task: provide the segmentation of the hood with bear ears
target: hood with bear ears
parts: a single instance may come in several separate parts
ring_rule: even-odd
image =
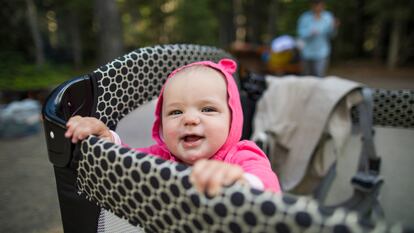
[[[198,65],[210,67],[222,73],[227,85],[228,104],[231,114],[231,123],[227,139],[220,149],[210,159],[215,159],[222,160],[229,150],[240,141],[243,125],[243,114],[237,85],[232,75],[237,70],[237,66],[236,62],[230,59],[223,59],[216,63],[209,61],[203,61],[191,63],[175,70],[168,76],[166,82],[175,76],[180,71],[189,67]],[[162,138],[161,128],[162,120],[162,106],[165,83],[161,90],[155,109],[155,120],[152,129],[152,136],[155,141],[162,151],[166,152],[169,158],[175,160],[173,155],[169,151],[165,143]]]

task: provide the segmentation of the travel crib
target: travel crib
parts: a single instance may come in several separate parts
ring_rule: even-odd
[[[78,77],[60,85],[49,96],[43,108],[44,126],[49,158],[54,168],[63,226],[65,232],[98,232],[98,216],[103,208],[128,221],[131,225],[140,226],[147,232],[404,232],[402,225],[389,225],[382,221],[371,222],[361,218],[357,213],[341,208],[327,208],[320,206],[317,202],[306,197],[298,197],[286,194],[277,194],[252,189],[237,183],[223,189],[219,196],[211,197],[198,193],[189,181],[188,176],[192,167],[146,155],[92,136],[74,146],[64,135],[66,122],[72,115],[92,116],[102,120],[109,128],[114,130],[121,119],[139,106],[157,97],[164,80],[173,69],[188,63],[201,60],[217,60],[232,56],[219,48],[196,45],[162,45],[137,49],[99,68],[90,74]],[[374,111],[375,123],[383,125],[413,127],[412,113],[406,111],[406,103],[413,100],[413,92],[402,92],[376,91],[376,100],[380,100]],[[398,110],[403,117],[389,114]]]

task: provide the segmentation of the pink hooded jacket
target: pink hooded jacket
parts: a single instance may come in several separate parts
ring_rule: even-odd
[[[235,81],[232,75],[237,69],[237,65],[233,60],[227,59],[223,59],[216,63],[209,61],[204,61],[192,63],[174,70],[168,77],[167,81],[181,70],[191,66],[198,65],[208,66],[222,73],[227,82],[228,101],[228,105],[231,111],[231,124],[227,140],[211,159],[213,159],[239,165],[246,173],[254,175],[261,180],[264,186],[265,190],[270,190],[276,192],[280,192],[280,185],[277,177],[271,168],[268,158],[254,142],[246,140],[240,141],[243,124],[243,114],[238,89]],[[171,160],[180,162],[168,149],[162,138],[160,126],[161,126],[161,115],[163,99],[164,85],[161,91],[156,105],[155,114],[155,121],[152,130],[152,136],[157,144],[143,148],[137,148],[136,150],[158,156],[166,160]]]

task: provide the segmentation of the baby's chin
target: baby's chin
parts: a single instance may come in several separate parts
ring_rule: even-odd
[[[205,159],[209,159],[214,155],[198,154],[187,154],[183,156],[176,156],[181,160],[188,165],[194,165],[198,160]]]

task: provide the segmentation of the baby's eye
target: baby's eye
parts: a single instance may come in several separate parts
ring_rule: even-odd
[[[169,112],[168,115],[178,115],[182,113],[182,111],[178,110],[173,110]]]
[[[202,112],[215,112],[218,110],[216,108],[212,107],[203,107],[202,110]]]

